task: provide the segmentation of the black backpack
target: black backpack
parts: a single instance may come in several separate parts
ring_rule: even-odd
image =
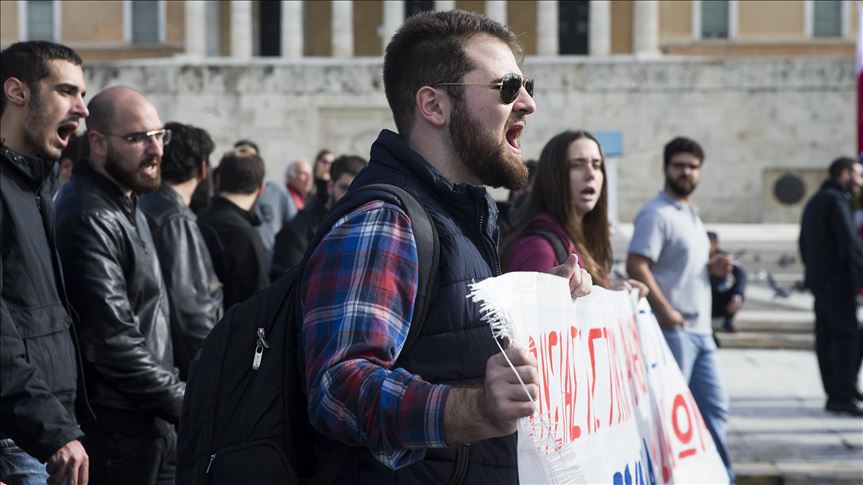
[[[436,228],[425,208],[408,192],[394,185],[374,184],[350,191],[335,205],[319,228],[300,265],[266,289],[230,308],[204,341],[191,365],[178,431],[178,459],[176,483],[180,485],[332,483],[350,451],[347,446],[336,447],[324,469],[325,476],[315,477],[314,442],[307,415],[307,401],[301,387],[297,348],[302,317],[299,313],[299,292],[301,276],[311,254],[335,222],[352,210],[372,200],[390,201],[405,209],[411,221],[419,257],[419,282],[413,318],[403,352],[411,346],[419,333],[428,308],[429,296],[438,267],[439,245]]]

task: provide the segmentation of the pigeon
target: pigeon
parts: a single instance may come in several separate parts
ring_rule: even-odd
[[[796,257],[792,255],[782,254],[779,258],[777,262],[779,266],[784,268],[793,264],[796,262]]]
[[[766,275],[768,284],[774,291],[774,298],[778,297],[783,298],[788,298],[791,294],[791,289],[784,287],[777,282],[774,277],[769,271]]]

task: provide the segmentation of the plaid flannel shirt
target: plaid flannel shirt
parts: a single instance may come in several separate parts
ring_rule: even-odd
[[[408,335],[418,283],[418,256],[409,218],[399,206],[374,200],[353,211],[338,221],[312,254],[303,279],[301,292],[304,319],[301,338],[310,420],[314,428],[330,438],[349,444],[367,447],[378,461],[392,469],[404,467],[423,459],[426,447],[446,447],[444,432],[444,405],[450,386],[432,384],[394,365]]]

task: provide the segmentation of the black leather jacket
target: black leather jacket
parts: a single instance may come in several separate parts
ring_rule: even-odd
[[[46,182],[54,162],[21,155],[0,144],[0,290],[0,411],[0,432],[2,436],[12,438],[25,452],[44,462],[60,448],[83,434],[76,424],[74,409],[79,368],[72,321],[67,311],[59,259],[56,252],[53,225],[53,210]]]
[[[157,192],[140,196],[140,206],[147,217],[156,246],[169,298],[175,365],[179,368],[181,377],[185,380],[191,361],[203,341],[222,314],[222,285],[216,276],[211,258],[197,222],[197,218],[174,189],[167,183],[163,183]]]
[[[126,197],[112,181],[94,171],[86,160],[77,162],[70,180],[62,189],[56,202],[58,245],[71,302],[80,317],[79,332],[89,397],[99,420],[100,409],[119,410],[146,418],[157,417],[174,423],[178,421],[185,385],[178,377],[173,364],[173,352],[169,324],[169,305],[151,235],[144,214],[138,209],[136,196]]]

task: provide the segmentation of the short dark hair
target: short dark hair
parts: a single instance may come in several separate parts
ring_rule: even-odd
[[[346,174],[356,177],[360,171],[368,165],[368,161],[361,157],[352,155],[342,155],[335,159],[331,167],[331,180],[335,182],[341,175]]]
[[[235,150],[226,153],[222,158],[218,167],[219,191],[231,193],[248,194],[254,193],[263,184],[265,173],[265,166],[261,157],[253,153],[245,153]]]
[[[32,93],[39,93],[36,89],[36,83],[50,75],[48,62],[54,60],[64,60],[79,66],[83,64],[81,57],[72,49],[64,45],[46,41],[27,41],[15,43],[0,52],[0,85],[5,84],[6,80],[12,77],[17,78],[27,86]],[[0,115],[5,111],[6,98],[5,93],[0,96]]]
[[[254,142],[248,139],[240,139],[234,143],[233,148],[238,148],[244,146],[248,146],[252,148],[260,155],[260,150],[258,145]]]
[[[718,243],[718,233],[713,231],[707,231],[707,234],[708,238],[711,242],[715,242]]]
[[[664,146],[664,167],[668,166],[673,156],[680,153],[688,153],[693,155],[699,160],[700,164],[703,164],[705,157],[703,150],[699,143],[689,138],[679,136],[673,139]]]
[[[458,10],[432,12],[428,11],[413,15],[399,28],[386,48],[383,71],[385,93],[399,133],[404,137],[410,136],[415,110],[415,95],[420,88],[447,82],[458,82],[475,67],[463,48],[464,44],[473,37],[480,34],[486,34],[496,38],[508,45],[519,63],[522,59],[523,50],[514,33],[502,24],[475,13]],[[463,97],[463,86],[443,86],[456,101]]]
[[[215,148],[215,145],[210,135],[204,130],[197,127],[176,122],[165,123],[165,128],[171,130],[171,142],[164,147],[164,153],[161,166],[161,175],[167,182],[178,183],[186,182],[196,176],[202,160],[209,165],[209,158]]]
[[[829,172],[830,178],[834,179],[838,179],[843,172],[853,167],[855,163],[859,163],[859,162],[850,157],[843,156],[836,159],[830,164],[829,168]]]

